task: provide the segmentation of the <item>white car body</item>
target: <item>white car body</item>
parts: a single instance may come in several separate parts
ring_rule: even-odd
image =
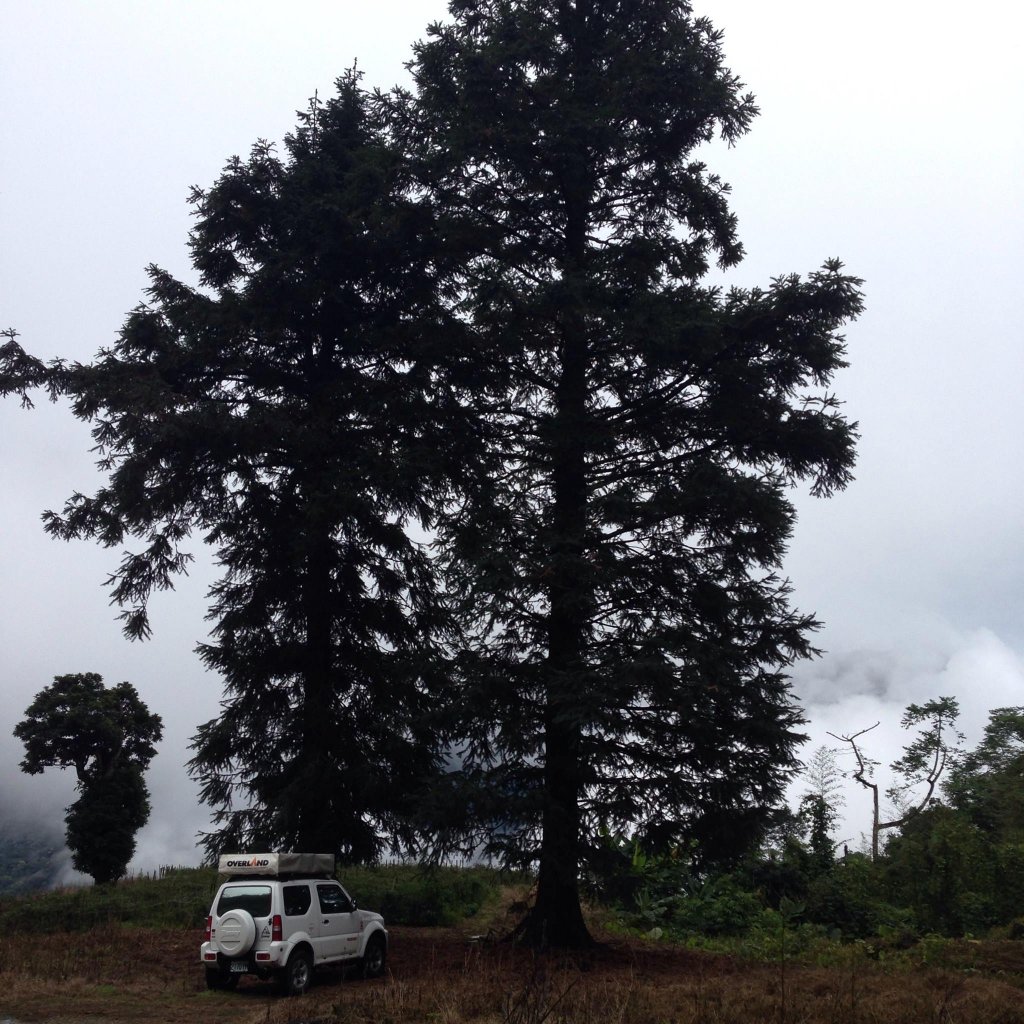
[[[297,877],[276,863],[272,867],[263,855],[243,867],[241,856],[221,857],[221,869],[232,872],[232,877],[218,888],[209,916],[199,956],[207,971],[207,982],[211,988],[231,988],[240,977],[250,973],[262,978],[277,977],[290,994],[300,994],[308,986],[313,968],[330,964],[361,964],[369,977],[383,972],[388,937],[381,915],[358,908],[344,888],[326,872],[313,877]]]

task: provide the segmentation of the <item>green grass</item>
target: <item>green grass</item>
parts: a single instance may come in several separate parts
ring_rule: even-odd
[[[162,870],[158,877],[141,877],[124,880],[114,885],[62,889],[13,897],[0,897],[0,929],[16,932],[80,931],[111,923],[154,928],[193,928],[202,926],[217,885],[217,873],[211,869],[176,868]]]
[[[81,931],[112,924],[152,928],[188,929],[202,927],[221,877],[211,868],[164,868],[157,877],[138,877],[103,887],[93,886],[13,896],[0,896],[0,928],[7,932],[50,933],[60,931]],[[493,868],[422,868],[414,865],[344,868],[337,875],[361,907],[382,913],[388,925],[448,926],[473,915],[497,900],[502,883],[508,878]]]
[[[381,913],[388,924],[419,926],[447,926],[476,915],[488,904],[497,900],[503,877],[497,870],[482,867],[468,868],[442,867],[427,869],[412,865],[394,865],[383,867],[365,867],[345,869],[338,872],[338,877],[360,906]]]

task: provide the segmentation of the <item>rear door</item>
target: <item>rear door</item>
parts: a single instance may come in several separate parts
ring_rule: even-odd
[[[310,883],[306,882],[282,884],[283,937],[289,939],[301,932],[309,936],[313,947],[315,960],[322,959],[320,948],[320,917],[319,908],[315,903]]]
[[[322,953],[322,959],[331,960],[355,956],[357,952],[359,921],[351,900],[339,884],[331,882],[323,882],[316,885],[320,914],[320,941]]]
[[[267,948],[271,931],[272,896],[273,892],[271,885],[265,882],[246,882],[223,884],[214,912],[213,936],[222,952],[237,962],[231,970],[242,970],[252,948]],[[246,926],[239,918],[238,912],[252,919],[252,926]],[[230,914],[229,918],[225,921],[225,916]],[[247,927],[251,928],[247,935]]]

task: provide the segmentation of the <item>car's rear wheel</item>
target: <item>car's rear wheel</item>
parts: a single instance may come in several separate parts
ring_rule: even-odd
[[[361,960],[361,973],[364,978],[375,978],[383,975],[386,964],[386,943],[382,936],[378,934],[370,937],[364,954]]]
[[[281,986],[283,993],[289,996],[296,996],[304,994],[311,984],[313,967],[311,957],[305,949],[296,949],[290,956],[280,978]]]

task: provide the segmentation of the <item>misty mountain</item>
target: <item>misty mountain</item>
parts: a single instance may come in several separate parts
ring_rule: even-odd
[[[21,828],[16,830],[0,830],[0,895],[25,892],[52,887],[57,877],[59,868],[59,857],[64,845],[50,834],[36,833]]]

